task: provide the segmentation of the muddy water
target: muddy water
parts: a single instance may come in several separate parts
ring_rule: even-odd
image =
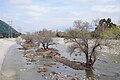
[[[15,48],[20,47],[17,45],[15,45],[11,47],[8,52],[3,64],[1,73],[0,78],[0,80],[50,80],[52,79],[47,79],[47,75],[48,77],[53,71],[59,73],[63,75],[67,75],[65,74],[72,76],[84,78],[86,77],[86,75],[85,71],[79,70],[74,70],[70,68],[69,67],[62,64],[63,63],[56,62],[53,60],[48,58],[44,59],[42,57],[36,58],[37,62],[34,62],[29,65],[25,64],[27,63],[25,56],[24,58],[22,54],[20,54],[24,51],[19,51]],[[99,52],[98,59],[96,62],[94,68],[96,69],[93,72],[94,75],[96,79],[101,80],[120,80],[120,55],[105,53],[103,53]],[[58,45],[52,47],[58,48],[61,55],[62,56],[69,58],[70,60],[74,60],[83,62],[84,60],[84,56],[82,53],[81,56],[69,55],[69,53],[65,50],[67,49],[66,45],[62,44],[58,44]],[[52,67],[47,66],[48,71],[46,72],[38,73],[37,70],[38,68],[43,67],[43,63],[53,62],[57,64],[56,65],[52,65]],[[66,78],[65,78],[64,80],[71,80]],[[54,78],[53,80],[55,80]]]

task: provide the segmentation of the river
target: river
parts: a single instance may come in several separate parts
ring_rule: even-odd
[[[37,61],[30,64],[31,65],[26,64],[27,62],[25,57],[23,57],[23,54],[20,54],[24,51],[16,49],[21,46],[15,45],[13,45],[8,51],[3,63],[0,80],[51,80],[45,78],[50,75],[50,73],[54,71],[55,72],[65,75],[69,75],[77,77],[86,78],[86,74],[84,70],[74,70],[69,67],[62,64],[63,63],[56,62],[53,60],[49,58],[44,58],[40,57],[36,59]],[[115,54],[103,53],[99,52],[98,58],[94,66],[95,71],[94,69],[93,73],[96,79],[97,80],[120,80],[120,54]],[[64,44],[60,43],[52,47],[58,48],[60,54],[65,57],[71,60],[74,60],[83,62],[84,60],[84,56],[82,53],[81,56],[69,55],[69,53],[67,51],[67,46]],[[53,62],[57,64],[50,67],[49,66],[47,67],[48,71],[46,72],[38,73],[37,70],[39,67],[43,67],[44,63],[48,63],[49,62]],[[62,80],[71,80],[66,78]],[[53,80],[55,80],[54,78]]]

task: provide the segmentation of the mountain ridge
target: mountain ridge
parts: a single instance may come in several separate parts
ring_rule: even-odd
[[[0,21],[0,32],[1,36],[6,38],[11,37],[18,37],[21,33],[16,30],[5,22],[1,20]]]

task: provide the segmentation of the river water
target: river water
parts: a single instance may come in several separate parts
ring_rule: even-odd
[[[66,74],[71,76],[83,78],[86,78],[86,74],[84,70],[74,70],[69,67],[62,64],[63,63],[56,62],[53,60],[49,58],[44,58],[40,57],[36,59],[37,61],[32,63],[29,65],[25,64],[27,63],[25,56],[24,58],[22,52],[24,51],[16,49],[20,46],[16,45],[13,45],[9,50],[3,63],[2,70],[0,76],[0,80],[52,80],[45,77],[48,76],[53,72],[61,73],[62,75],[66,75]],[[120,80],[120,54],[115,54],[103,53],[99,52],[98,58],[94,66],[94,70],[95,69],[93,72],[94,76],[96,79],[97,80]],[[71,59],[69,60],[74,60],[83,62],[84,60],[84,56],[82,53],[81,56],[69,55],[69,53],[67,51],[67,46],[64,44],[61,43],[51,47],[54,47],[58,49],[60,54],[65,57]],[[56,63],[56,65],[52,65],[52,67],[47,66],[48,71],[47,72],[43,72],[39,73],[37,71],[38,68],[43,67],[44,63],[48,63],[51,62]],[[71,80],[66,78],[62,80]],[[55,80],[57,79],[52,79]]]

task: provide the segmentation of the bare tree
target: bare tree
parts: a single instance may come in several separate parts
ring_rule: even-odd
[[[48,49],[50,45],[54,45],[56,43],[54,43],[52,38],[55,36],[53,32],[49,30],[45,29],[44,29],[41,31],[35,32],[34,35],[35,38],[34,39],[38,46],[39,48],[41,44],[43,48],[45,50],[47,50]]]
[[[46,50],[48,49],[50,45],[54,45],[56,43],[54,43],[52,38],[55,36],[55,33],[50,30],[44,29],[42,31],[38,31],[30,34],[31,33],[24,34],[20,37],[24,40],[25,40],[24,44],[30,44],[30,47],[33,47],[37,49],[37,50],[41,48],[41,45],[43,49]],[[21,46],[25,47],[22,45],[21,45]]]
[[[25,49],[27,49],[33,46],[33,42],[34,44],[33,39],[34,39],[32,34],[28,33],[26,34],[22,34],[21,36],[22,40],[19,42],[19,46],[20,45]]]
[[[71,28],[67,30],[68,37],[67,38],[71,43],[72,41],[72,45],[68,48],[70,48],[69,51],[70,49],[71,53],[73,53],[79,50],[79,52],[83,52],[85,54],[86,58],[86,66],[90,68],[91,67],[93,66],[96,60],[96,55],[95,54],[96,48],[100,47],[101,43],[100,45],[101,39],[99,38],[92,39],[91,36],[91,35],[89,31],[90,24],[87,22],[83,22],[80,20],[76,20],[78,21],[74,21],[74,28]],[[91,43],[92,41],[92,45]]]

